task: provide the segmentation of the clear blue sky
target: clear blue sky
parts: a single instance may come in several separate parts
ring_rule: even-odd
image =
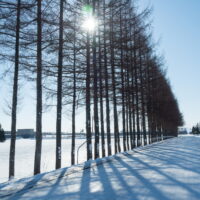
[[[200,0],[138,0],[138,4],[142,8],[148,5],[153,6],[153,12],[151,18],[153,19],[152,28],[153,26],[154,40],[156,41],[160,40],[159,51],[165,55],[166,65],[168,69],[168,75],[174,92],[179,102],[181,112],[183,113],[186,124],[185,127],[190,127],[194,124],[200,121],[200,76],[200,4]],[[34,99],[35,93],[31,92],[30,88],[26,86],[21,94],[24,98],[18,117],[18,128],[35,128],[35,103]],[[2,92],[5,98],[8,93],[8,87],[3,87],[6,85],[2,85],[2,81],[0,81],[0,122],[6,130],[10,130],[10,118],[3,113],[2,108],[5,107],[4,101],[2,98]],[[44,131],[55,131],[55,112],[51,112],[50,114],[44,114],[43,127]],[[65,117],[63,124],[63,131],[70,131],[71,127],[70,122],[68,122],[69,117]],[[80,116],[78,121],[84,128],[84,123]]]
[[[153,18],[153,31],[155,40],[160,40],[160,44],[159,49],[161,53],[164,53],[166,62],[166,65],[168,69],[168,76],[170,80],[173,90],[179,102],[180,109],[184,115],[185,123],[185,127],[190,127],[194,124],[200,121],[200,0],[138,0],[138,4],[144,7],[148,5],[153,6],[152,20]]]

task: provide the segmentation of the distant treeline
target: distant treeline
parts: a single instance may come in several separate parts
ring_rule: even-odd
[[[195,127],[194,125],[192,128],[192,134],[200,134],[200,123],[197,123]]]
[[[6,138],[5,133],[0,123],[0,142],[5,142]]]

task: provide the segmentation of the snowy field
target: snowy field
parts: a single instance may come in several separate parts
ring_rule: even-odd
[[[35,147],[35,140],[33,139],[17,139],[16,144],[16,170],[15,170],[17,179],[32,176],[33,174],[34,159]],[[43,140],[42,149],[42,155],[41,170],[42,172],[46,172],[51,171],[55,169],[55,151],[56,143],[55,139],[45,139]],[[0,183],[4,182],[8,180],[8,172],[9,154],[10,140],[6,140],[6,142],[4,143],[0,143]],[[65,167],[70,166],[71,160],[71,140],[69,139],[63,139],[62,142],[62,167]],[[83,146],[80,150],[79,157],[79,162],[81,162],[85,161],[86,157],[85,152],[86,147],[84,144]],[[77,139],[76,142],[76,147],[80,146],[81,144],[85,142],[85,139]]]
[[[189,136],[187,137],[181,137],[168,140],[144,147],[138,148],[129,152],[91,162],[86,162],[83,164],[69,168],[65,168],[52,172],[40,175],[27,179],[21,180],[14,182],[9,182],[5,184],[0,184],[0,199],[11,199],[34,200],[38,199],[75,200],[135,200],[200,200],[200,137]]]
[[[34,161],[35,145],[35,139],[16,139],[16,154],[15,175],[15,179],[18,179],[32,176],[33,174]],[[55,138],[51,138],[47,139],[43,139],[42,149],[41,172],[47,172],[51,171],[55,169],[55,152],[56,142]],[[6,140],[4,143],[0,143],[0,183],[8,181],[8,172],[9,156],[10,140]],[[62,167],[67,167],[71,165],[71,138],[62,138]],[[83,163],[86,159],[86,149],[85,138],[76,138],[76,158],[75,162],[77,163],[77,153],[78,147],[82,146],[79,151],[78,156],[78,163]],[[114,139],[113,137],[111,141],[113,146]],[[122,139],[121,144],[122,146]],[[106,149],[107,151],[107,144]],[[100,150],[101,152],[101,147]]]
[[[34,161],[35,147],[35,139],[16,139],[16,150],[15,179],[18,179],[32,176],[33,174]],[[42,144],[42,153],[41,168],[41,172],[47,172],[55,170],[55,152],[56,142],[55,138],[44,138]],[[0,143],[0,183],[8,181],[9,152],[10,144],[10,140],[7,139],[5,143]],[[62,138],[62,167],[66,167],[71,166],[71,138]],[[77,138],[76,143],[75,152],[76,156],[75,160],[76,164],[79,163],[83,163],[86,159],[86,138]],[[114,139],[115,138],[111,137],[111,145],[114,150]],[[107,154],[107,140],[105,140],[106,156]],[[100,141],[100,157],[101,155],[101,139]],[[121,137],[121,147],[123,146],[123,142]],[[80,146],[79,152],[77,151]],[[76,159],[78,154],[78,160]],[[93,143],[94,146],[94,140]],[[94,152],[94,147],[93,150]]]

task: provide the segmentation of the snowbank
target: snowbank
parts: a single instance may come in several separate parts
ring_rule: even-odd
[[[89,200],[122,199],[126,200],[141,199],[157,199],[161,200],[176,199],[189,199],[194,200],[200,198],[200,137],[189,136],[187,137],[181,137],[168,140],[149,146],[138,148],[133,151],[128,152],[105,158],[87,162],[83,164],[68,168],[64,168],[53,172],[41,174],[31,178],[6,183],[0,185],[0,199],[54,199],[58,200],[62,199],[79,200],[77,199]]]

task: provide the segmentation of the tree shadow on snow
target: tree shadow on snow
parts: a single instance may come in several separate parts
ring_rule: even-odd
[[[162,170],[161,170],[159,166],[158,167],[151,165],[146,162],[143,161],[137,157],[132,156],[134,155],[126,154],[126,156],[130,159],[132,159],[134,163],[139,163],[139,164],[144,166],[144,168],[148,169],[164,178],[164,180],[162,184],[166,184],[164,183],[166,182],[170,183],[170,186],[172,190],[173,190],[173,187],[179,187],[183,189],[185,191],[190,194],[191,199],[199,199],[200,195],[200,191],[197,191],[192,188],[189,184],[182,182],[171,175],[168,174]],[[127,163],[126,163],[121,159],[119,159],[119,162],[128,168],[134,175],[138,173],[130,167],[129,168]],[[152,188],[154,183],[151,182],[149,185],[149,189],[153,191],[154,191],[154,188]],[[158,191],[158,190],[154,193],[155,195]],[[176,190],[173,191],[175,194]],[[164,199],[162,198],[157,198],[160,199]],[[159,194],[161,192],[157,193]],[[174,165],[173,168],[175,167]],[[146,183],[146,180],[145,181]],[[148,185],[147,186],[148,188]]]

